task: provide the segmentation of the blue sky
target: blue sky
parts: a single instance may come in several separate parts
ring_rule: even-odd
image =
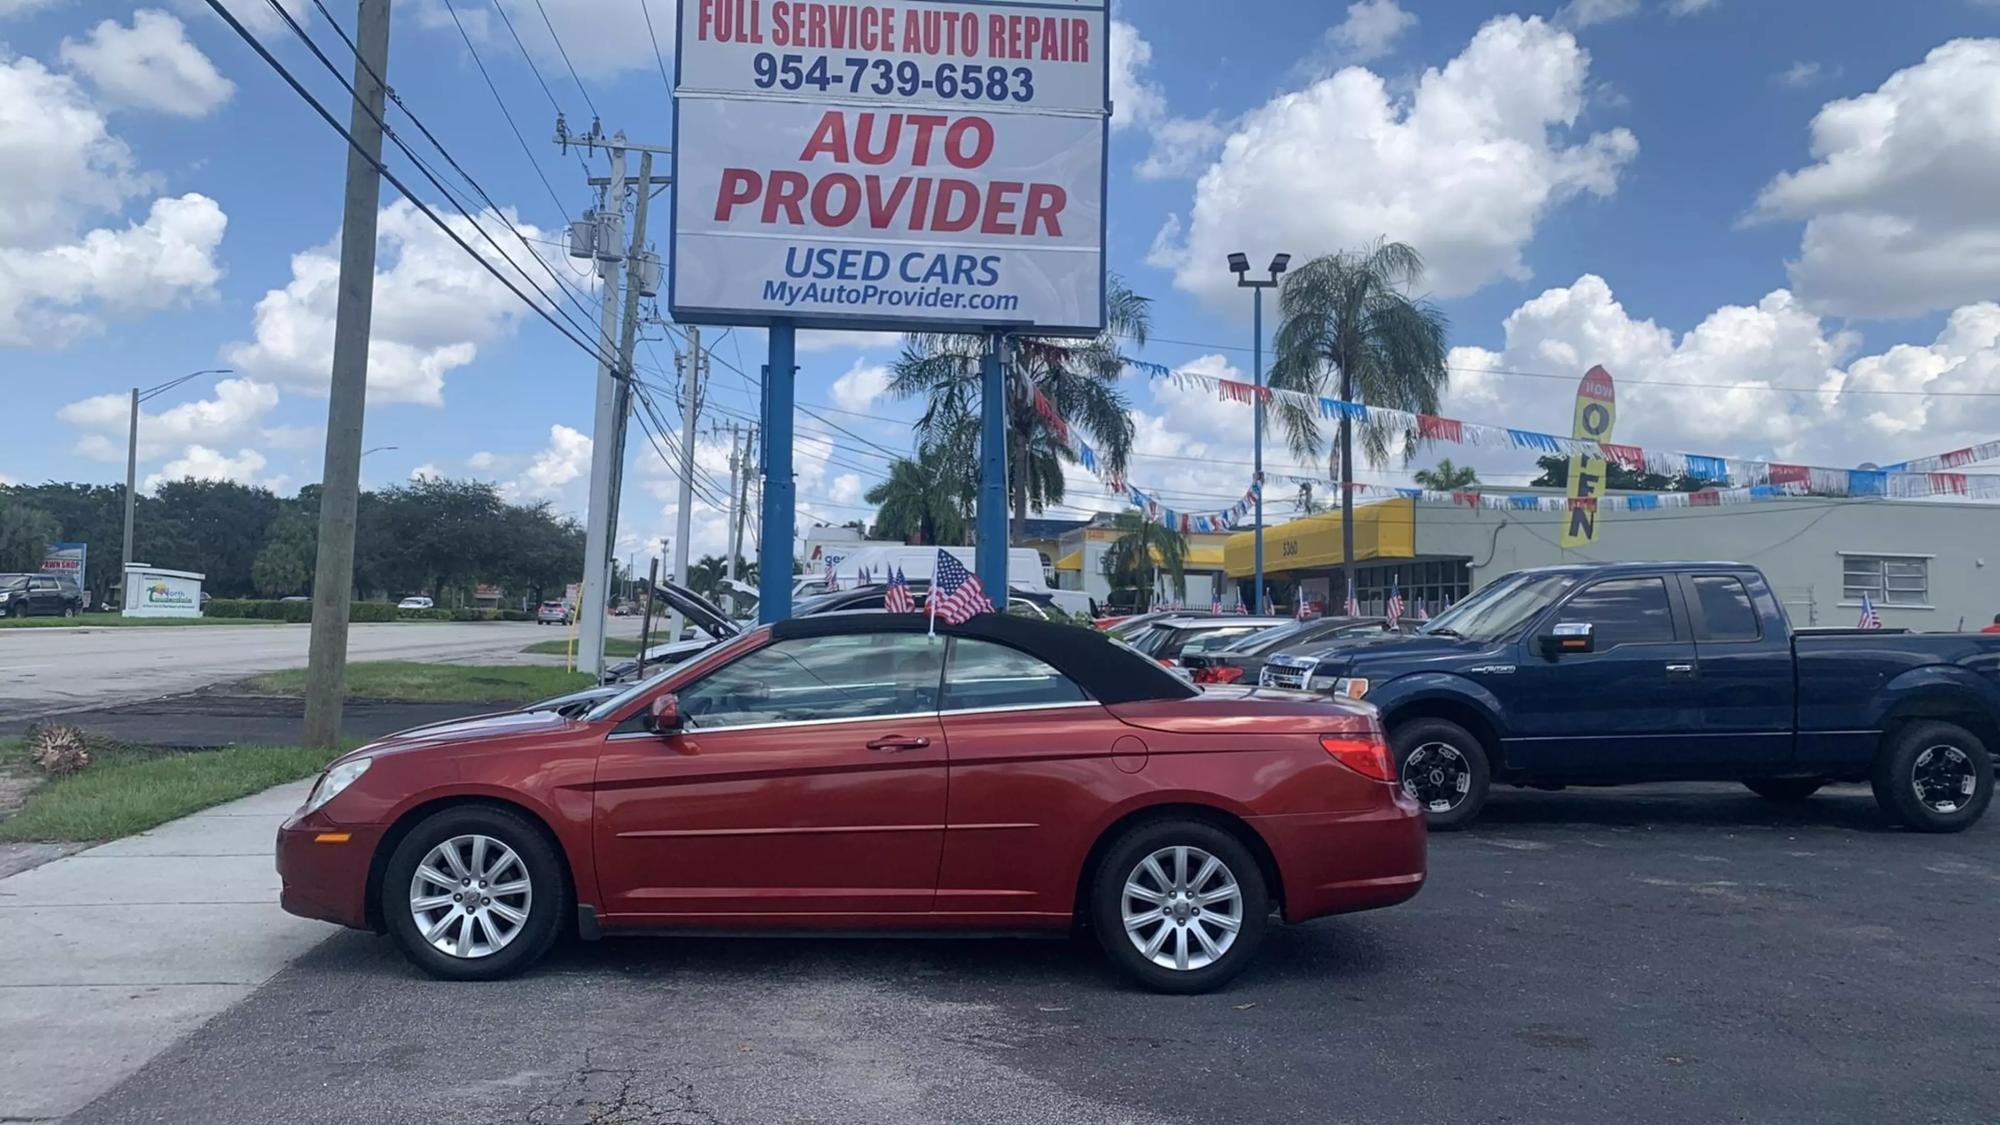
[[[1578,0],[1501,6],[1432,0],[1294,4],[1161,1],[1116,9],[1109,263],[1155,303],[1148,361],[1248,377],[1248,299],[1230,288],[1222,252],[1311,255],[1388,234],[1423,249],[1456,346],[1449,412],[1471,420],[1563,430],[1575,376],[1600,361],[1624,382],[1619,438],[1699,452],[1844,464],[1934,452],[1999,435],[2000,325],[2000,214],[1979,201],[2000,175],[2000,5],[1990,0]],[[0,0],[0,378],[9,402],[0,478],[113,480],[122,475],[123,405],[95,397],[221,365],[237,376],[198,379],[150,404],[140,475],[188,472],[297,487],[318,477],[333,240],[339,224],[343,144],[197,0],[118,6],[84,0]],[[422,470],[497,480],[513,494],[582,509],[593,374],[589,358],[491,284],[385,188],[375,383],[367,433],[366,481],[387,485]],[[452,0],[534,156],[524,155],[440,0],[399,0],[390,78],[403,100],[531,237],[554,237],[568,214],[590,203],[579,161],[549,144],[554,109],[489,0]],[[909,441],[914,406],[878,394],[889,342],[832,339],[804,352],[799,397],[851,434],[802,417],[801,500],[811,514],[837,521],[867,514],[859,493]],[[1191,509],[1226,506],[1248,480],[1248,413],[1134,374],[1126,382],[1141,428],[1133,479]],[[665,143],[671,116],[638,0],[543,0],[606,128]],[[716,362],[710,422],[755,413],[745,379],[762,359],[761,333],[709,331]],[[626,547],[672,528],[671,477],[635,434]],[[592,117],[531,0],[501,0],[573,127]],[[345,120],[338,87],[259,0],[231,0],[256,32]],[[1520,462],[1445,447],[1499,483],[1522,480]],[[284,0],[337,60],[345,51],[308,0]],[[696,549],[719,546],[722,520],[707,504],[696,508]],[[1076,509],[1117,506],[1080,472],[1071,481]],[[672,66],[673,5],[652,0],[653,24]],[[706,472],[726,477],[724,445],[703,438]],[[1389,484],[1407,479],[1400,460],[1364,475]],[[398,153],[389,163],[413,185],[422,180]],[[640,362],[672,363],[664,338]],[[352,3],[327,5],[346,26]]]

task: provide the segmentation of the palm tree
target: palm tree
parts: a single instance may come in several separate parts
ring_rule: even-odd
[[[718,555],[704,555],[688,569],[688,588],[694,592],[704,596],[711,596],[717,592],[726,573],[726,559]]]
[[[1105,331],[1088,340],[1020,335],[1009,339],[1008,469],[1014,538],[1020,538],[1029,510],[1039,511],[1064,499],[1063,463],[1074,459],[1053,425],[1036,410],[1035,391],[1046,397],[1056,413],[1095,447],[1105,471],[1123,473],[1135,434],[1127,400],[1116,384],[1129,362],[1120,344],[1143,347],[1149,331],[1149,299],[1133,293],[1115,274],[1107,279]],[[980,370],[988,339],[981,335],[911,334],[894,368],[888,390],[898,398],[927,397],[928,404],[916,427],[923,446],[973,455],[964,464],[976,466],[980,425]]]
[[[891,463],[887,477],[873,486],[863,497],[867,502],[879,506],[872,533],[875,538],[947,546],[962,545],[966,542],[972,486],[959,469],[966,463],[953,453],[931,447],[920,447],[917,459],[899,459]]]
[[[1422,282],[1424,266],[1420,253],[1405,243],[1380,241],[1365,250],[1341,252],[1316,258],[1287,277],[1281,292],[1281,315],[1269,385],[1320,397],[1336,388],[1341,400],[1423,413],[1435,413],[1448,380],[1445,314],[1427,301],[1409,296]],[[1343,521],[1343,568],[1348,582],[1353,582],[1353,436],[1351,418],[1343,416],[1339,424],[1338,465]],[[1299,457],[1317,457],[1322,439],[1315,411],[1293,400],[1279,400],[1276,405],[1292,449]],[[1368,426],[1362,435],[1371,462],[1387,457],[1390,435],[1384,427]],[[1417,446],[1415,433],[1405,435],[1405,456]]]
[[[1134,512],[1122,512],[1115,517],[1113,529],[1120,533],[1103,554],[1101,564],[1108,580],[1114,588],[1127,587],[1152,592],[1156,567],[1167,572],[1181,597],[1185,597],[1185,570],[1188,548],[1187,540],[1178,530]]]
[[[1446,492],[1464,489],[1479,483],[1477,471],[1472,466],[1457,466],[1448,458],[1442,458],[1434,468],[1419,470],[1414,474],[1414,483],[1419,487],[1433,491]]]

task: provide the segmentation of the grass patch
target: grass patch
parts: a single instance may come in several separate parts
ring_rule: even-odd
[[[636,639],[619,638],[607,638],[604,642],[604,649],[606,657],[619,657],[623,658],[636,657],[640,651],[640,645]],[[571,643],[568,639],[537,642],[526,647],[522,651],[530,654],[565,655],[571,652]]]
[[[0,629],[15,628],[59,628],[85,626],[136,627],[174,627],[252,625],[271,625],[284,624],[280,621],[239,618],[127,618],[115,612],[88,612],[73,618],[65,618],[60,616],[8,617],[0,620]]]
[[[117,838],[147,830],[167,821],[317,773],[340,752],[288,747],[234,747],[216,751],[160,752],[130,749],[97,758],[80,773],[45,783],[31,793],[21,809],[0,823],[0,841],[84,841]]]
[[[587,674],[552,667],[451,665],[408,662],[360,662],[346,667],[347,698],[419,702],[525,703],[587,687],[592,681]],[[292,669],[258,675],[245,682],[251,689],[272,694],[301,695],[304,691],[306,669]]]

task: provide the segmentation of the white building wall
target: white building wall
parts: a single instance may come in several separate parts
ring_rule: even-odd
[[[1710,560],[1754,564],[1763,569],[1796,625],[1851,626],[1859,619],[1859,602],[1843,592],[1848,557],[1891,557],[1921,565],[1929,588],[1925,605],[1879,604],[1884,625],[1926,631],[1978,630],[2000,614],[2000,505],[1841,500],[1803,497],[1714,508],[1602,513],[1595,545],[1566,552],[1559,547],[1563,512],[1477,510],[1455,505],[1419,502],[1416,507],[1415,548],[1419,557],[1468,557],[1475,589],[1514,569],[1577,562]]]

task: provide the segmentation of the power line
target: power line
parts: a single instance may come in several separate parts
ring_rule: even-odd
[[[535,0],[536,7],[542,16],[546,27],[565,65],[571,74],[578,90],[594,117],[600,116],[557,34],[541,0]],[[501,6],[500,0],[495,0],[495,7]]]
[[[602,356],[594,346],[575,336],[543,308],[524,294],[494,266],[476,251],[433,210],[421,200],[381,161],[369,155],[347,128],[341,125],[332,115],[265,46],[234,17],[220,0],[205,0],[208,4],[295,92],[366,161],[405,198],[498,281],[551,325],[587,353],[602,361]]]
[[[505,6],[502,0],[491,0],[493,8],[503,21],[518,49],[551,105],[558,115],[562,115],[562,108],[553,95],[548,85],[505,10]]]
[[[528,161],[567,223],[569,215],[560,197],[543,171],[501,96],[477,49],[463,25],[452,1],[444,0],[445,5],[481,75]],[[313,0],[317,6],[321,0]]]
[[[639,0],[652,46],[663,82],[666,85],[670,98],[673,92],[673,84],[668,75],[650,16],[650,8],[648,0]]]

